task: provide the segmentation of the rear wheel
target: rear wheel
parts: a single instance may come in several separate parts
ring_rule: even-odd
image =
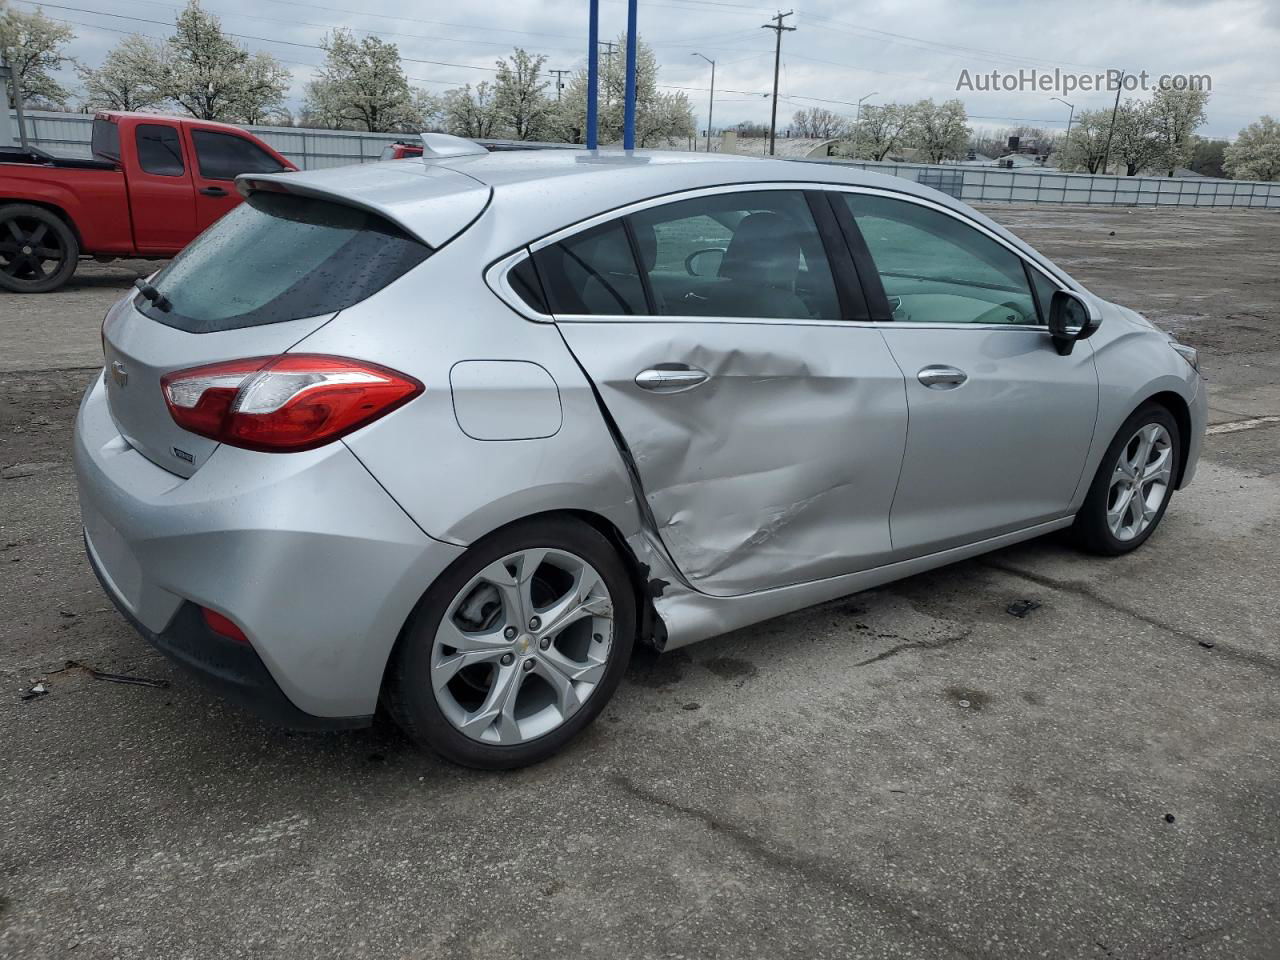
[[[25,204],[13,204],[0,207],[0,288],[19,293],[40,293],[52,291],[65,283],[75,272],[79,254],[79,247],[74,233],[60,217],[44,208]]]
[[[1091,552],[1115,556],[1136,549],[1155,531],[1167,508],[1179,470],[1180,444],[1179,428],[1173,415],[1162,404],[1150,403],[1140,408],[1125,421],[1103,457],[1083,506],[1077,515],[1073,530],[1079,543]]]
[[[411,621],[393,662],[385,693],[391,712],[409,736],[459,764],[486,769],[508,769],[537,762],[557,752],[600,712],[620,682],[632,649],[636,621],[634,597],[625,567],[609,540],[588,525],[569,519],[538,519],[517,523],[475,544],[429,590]]]

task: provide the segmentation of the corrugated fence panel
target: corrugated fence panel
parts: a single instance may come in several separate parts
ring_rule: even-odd
[[[928,184],[970,203],[1001,202],[1135,206],[1253,207],[1280,209],[1280,183],[1220,180],[1200,178],[1133,177],[1059,173],[1038,168],[1007,169],[956,164],[932,165],[852,160],[845,158],[805,158],[792,161],[844,165]],[[246,127],[304,170],[375,161],[385,146],[405,136],[397,135],[250,125]],[[90,157],[92,115],[29,111],[25,115],[30,143],[51,153],[77,157]]]

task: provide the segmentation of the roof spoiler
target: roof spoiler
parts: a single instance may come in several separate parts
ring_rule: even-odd
[[[469,139],[440,133],[424,133],[420,134],[423,146],[423,159],[428,160],[485,154],[489,152],[485,147]]]

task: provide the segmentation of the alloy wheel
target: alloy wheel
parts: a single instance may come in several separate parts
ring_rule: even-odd
[[[1121,542],[1133,540],[1147,530],[1158,515],[1171,487],[1173,455],[1172,442],[1168,429],[1158,423],[1147,423],[1138,429],[1121,450],[1112,474],[1107,497],[1106,519],[1112,535]]]
[[[56,232],[51,230],[49,224],[33,217],[15,216],[0,223],[0,271],[16,280],[35,284],[54,275],[66,257],[67,252]]]
[[[449,723],[469,738],[489,744],[516,745],[540,737],[562,725],[581,708],[604,677],[613,643],[613,601],[603,578],[589,562],[565,550],[534,548],[513,553],[485,567],[452,599],[437,629],[431,652],[430,678],[436,700]]]

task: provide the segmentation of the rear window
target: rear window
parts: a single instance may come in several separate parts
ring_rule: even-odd
[[[335,313],[372,295],[429,257],[432,249],[377,215],[337,203],[292,195],[258,191],[204,232],[151,281],[173,306],[164,312],[139,295],[134,301],[137,308],[155,321],[192,333],[216,332]]]
[[[96,158],[116,162],[120,162],[120,138],[118,125],[109,119],[96,118],[92,125],[92,132],[91,153]]]

